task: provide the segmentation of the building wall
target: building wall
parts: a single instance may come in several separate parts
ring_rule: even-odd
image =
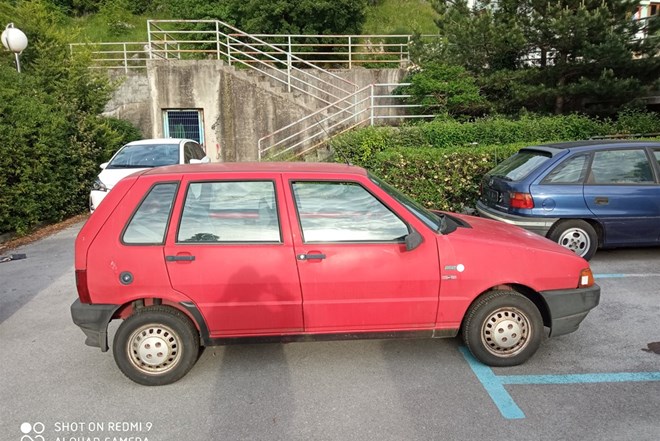
[[[204,143],[208,155],[214,161],[246,161],[258,159],[258,139],[325,106],[322,102],[299,93],[288,93],[285,86],[270,80],[266,76],[244,69],[236,69],[216,60],[165,61],[153,60],[148,63],[146,71],[132,72],[123,78],[120,86],[112,99],[107,105],[105,114],[131,121],[141,129],[144,137],[163,137],[163,111],[167,109],[200,109],[203,115]],[[352,69],[332,72],[362,87],[374,83],[398,83],[406,72],[401,69]],[[344,83],[338,79],[328,75],[328,82]]]

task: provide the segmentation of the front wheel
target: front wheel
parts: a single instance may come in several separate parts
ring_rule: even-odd
[[[482,296],[468,309],[463,327],[463,338],[467,347],[478,360],[488,365],[500,367],[511,366],[522,364],[536,352],[543,338],[543,321],[540,313],[535,304],[519,293],[512,291],[491,291]]]
[[[594,228],[588,222],[581,220],[567,220],[561,221],[552,228],[548,234],[548,238],[556,242],[560,245],[572,251],[579,256],[586,260],[590,260],[596,252],[598,245],[598,236]]]
[[[193,366],[197,360],[200,345],[198,332],[189,319],[181,312],[171,308],[160,306],[154,306],[138,310],[121,324],[114,338],[113,351],[115,361],[120,370],[130,379],[140,384],[151,386],[169,384],[177,381],[185,375]]]

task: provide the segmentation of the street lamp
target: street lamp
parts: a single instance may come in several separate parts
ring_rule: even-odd
[[[16,62],[16,67],[18,72],[21,73],[19,55],[27,47],[28,41],[26,35],[19,29],[14,27],[14,23],[9,23],[1,34],[0,38],[5,48],[14,53]]]

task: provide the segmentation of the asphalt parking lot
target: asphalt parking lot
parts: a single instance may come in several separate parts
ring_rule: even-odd
[[[601,305],[591,312],[576,333],[545,341],[536,355],[526,364],[513,368],[489,369],[465,355],[459,339],[429,340],[384,340],[244,345],[208,348],[190,373],[174,385],[152,388],[140,386],[126,379],[116,367],[111,354],[85,346],[83,333],[71,322],[69,307],[76,295],[73,273],[73,244],[79,224],[43,240],[11,251],[28,255],[26,259],[0,264],[0,352],[3,358],[0,379],[0,440],[226,440],[491,440],[660,440],[660,355],[653,351],[660,343],[660,248],[599,251],[591,264],[602,290]]]

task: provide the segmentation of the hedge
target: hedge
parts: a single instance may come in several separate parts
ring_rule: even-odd
[[[499,162],[515,153],[527,144],[518,143],[505,145],[449,148],[445,149],[427,148],[414,149],[406,148],[393,148],[375,154],[371,162],[370,171],[382,178],[428,208],[461,212],[475,205],[478,196],[481,177]]]

